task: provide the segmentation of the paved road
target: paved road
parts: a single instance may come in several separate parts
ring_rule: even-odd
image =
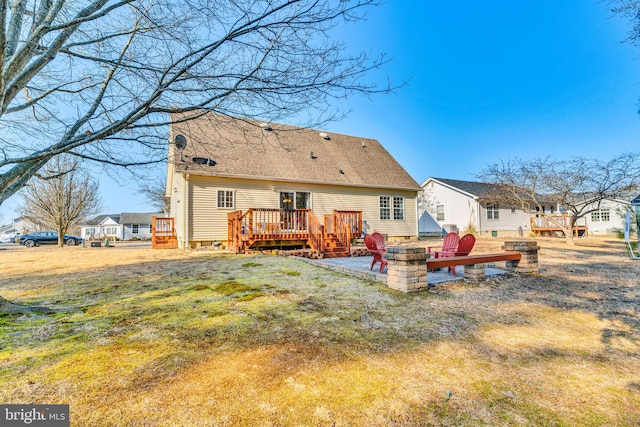
[[[35,248],[27,248],[23,246],[16,243],[0,243],[0,251],[5,250],[38,250],[42,248],[53,248],[57,245],[45,245],[39,246]],[[136,247],[143,248],[149,248],[152,246],[151,242],[143,241],[145,242],[117,242],[115,247],[119,247],[136,248]],[[86,246],[89,247],[89,242],[87,242]]]

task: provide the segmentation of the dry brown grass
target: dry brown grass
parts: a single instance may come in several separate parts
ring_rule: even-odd
[[[555,241],[541,241],[539,276],[504,276],[484,282],[458,282],[438,286],[429,292],[406,295],[390,291],[383,286],[334,273],[298,261],[272,256],[243,256],[134,248],[45,248],[0,251],[0,296],[22,303],[76,308],[78,312],[41,316],[0,316],[0,403],[69,403],[73,426],[217,426],[294,425],[298,426],[529,425],[640,426],[640,363],[639,262],[627,259],[621,241],[585,240],[573,249]],[[474,253],[499,251],[500,241],[480,239]]]

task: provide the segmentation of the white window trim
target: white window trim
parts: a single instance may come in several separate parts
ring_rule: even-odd
[[[396,196],[384,194],[380,194],[378,198],[378,211],[380,221],[406,221],[406,198],[403,196]],[[402,199],[402,219],[395,219],[395,210],[398,209],[394,207],[394,199]],[[388,208],[383,208],[380,203],[382,197],[387,197],[389,204]],[[382,209],[389,210],[389,218],[382,219]]]
[[[216,197],[215,201],[216,209],[227,210],[234,210],[236,205],[236,190],[225,188],[217,188],[216,191]],[[230,207],[224,206],[220,206],[219,203],[219,192],[225,192],[225,201],[226,199],[226,192],[230,192],[231,193],[232,201],[232,206]]]
[[[309,190],[298,190],[292,189],[282,188],[277,190],[278,196],[278,207],[280,207],[280,197],[282,193],[294,193],[294,199],[292,203],[294,203],[294,207],[297,203],[297,193],[308,193],[309,195],[309,205],[310,205],[308,209],[312,210],[313,206],[313,192]]]
[[[392,203],[392,220],[395,221],[405,221],[406,217],[405,204],[405,197],[401,196],[394,196],[393,195],[391,205]],[[395,205],[395,200],[397,199],[401,199],[402,203],[402,207],[400,208],[396,208]],[[401,209],[402,218],[400,219],[396,219],[395,216],[396,210],[400,210]]]
[[[486,213],[486,217],[487,221],[498,221],[500,220],[500,216],[499,214],[500,210],[500,206],[498,202],[493,202],[491,203],[487,203],[485,207]],[[493,213],[491,218],[489,218],[489,212]],[[489,206],[491,206],[491,209],[489,209]],[[496,219],[496,213],[498,214]]]
[[[378,213],[380,222],[381,221],[392,221],[392,196],[386,195],[379,195],[378,200],[378,208],[379,212]],[[382,198],[384,197],[388,198],[388,207],[383,208],[381,204]],[[389,213],[388,218],[383,218],[382,211],[383,209],[388,210]]]
[[[610,222],[611,220],[611,210],[608,208],[602,208],[591,212],[591,222]]]

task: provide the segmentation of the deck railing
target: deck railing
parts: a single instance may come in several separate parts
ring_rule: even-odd
[[[174,218],[163,218],[152,216],[152,248],[156,249],[161,248],[178,248],[177,238],[174,227]]]
[[[345,221],[345,217],[334,214],[334,220],[335,234],[338,240],[346,249],[347,253],[350,253],[350,247],[352,235],[351,232],[351,227],[349,223]]]
[[[243,224],[244,219],[246,214],[244,214],[239,210],[237,211],[230,212],[227,214],[228,224],[228,243],[229,249],[237,253],[240,253],[244,251],[244,242],[242,238],[244,229]]]
[[[309,243],[312,248],[319,251],[323,250],[324,246],[325,228],[318,220],[312,212],[309,212],[308,218],[309,232]]]
[[[358,238],[362,236],[362,211],[334,211],[334,215],[341,221],[348,225],[348,227],[350,234],[350,238]]]
[[[335,234],[345,247],[349,248],[351,239],[360,236],[362,231],[362,213],[358,211],[335,211],[331,214],[324,217],[324,225],[319,222],[310,209],[289,210],[262,208],[251,208],[245,212],[235,211],[227,214],[228,222],[228,241],[230,249],[238,253],[242,252],[255,241],[284,240],[306,240],[311,247],[316,250],[323,250],[327,234],[331,233]]]
[[[325,233],[333,233],[337,234],[337,230],[336,225],[338,221],[343,222],[348,225],[348,229],[350,230],[350,238],[356,238],[362,235],[362,211],[352,211],[334,210],[332,214],[326,214],[324,217]]]
[[[556,214],[545,217],[531,217],[530,220],[531,230],[534,232],[552,232],[570,228],[571,214]],[[580,231],[587,231],[586,217],[582,217],[577,219],[577,220],[573,226],[573,230],[574,234],[579,234]]]

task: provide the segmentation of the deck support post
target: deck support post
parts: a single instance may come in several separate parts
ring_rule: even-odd
[[[404,246],[387,247],[387,253],[383,256],[388,260],[387,269],[387,284],[389,288],[407,293],[422,290],[426,290],[428,286],[427,281],[427,270],[426,261],[429,257],[424,247]]]
[[[515,251],[521,253],[521,259],[518,261],[506,261],[506,270],[512,272],[519,273],[534,274],[539,272],[538,263],[538,252],[540,248],[535,241],[505,241],[502,249],[506,251]]]

